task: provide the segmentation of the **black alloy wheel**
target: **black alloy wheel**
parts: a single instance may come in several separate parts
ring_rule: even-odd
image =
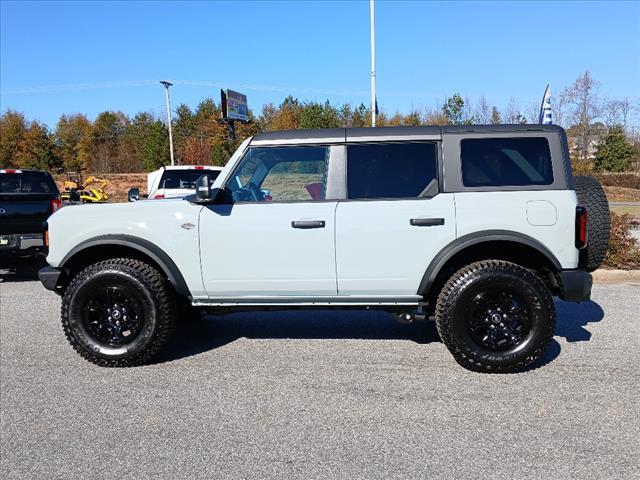
[[[524,301],[517,293],[508,289],[493,288],[479,293],[474,297],[467,314],[467,326],[472,339],[481,346],[491,351],[502,352],[516,348],[525,340],[531,329],[528,310]]]
[[[553,336],[555,325],[555,307],[549,290],[536,274],[516,264],[501,260],[482,260],[463,267],[451,276],[439,294],[436,306],[436,325],[441,338],[458,363],[469,370],[490,373],[504,373],[521,371],[543,355]]]
[[[89,266],[75,275],[63,294],[61,312],[63,328],[69,343],[86,360],[105,367],[123,367],[139,365],[145,363],[158,353],[166,343],[173,329],[176,318],[175,297],[166,279],[156,268],[141,261],[127,258],[116,258],[103,261]]]
[[[125,289],[120,286],[108,286],[100,288],[88,301],[83,311],[83,323],[89,334],[98,342],[111,347],[120,347],[134,340],[140,331],[143,320],[143,308],[141,302],[132,295]]]

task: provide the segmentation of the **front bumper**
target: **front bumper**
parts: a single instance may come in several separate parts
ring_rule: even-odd
[[[0,250],[16,251],[27,250],[33,248],[40,248],[44,247],[44,235],[41,233],[28,233],[24,234],[0,235]]]
[[[580,302],[590,300],[592,284],[592,275],[582,270],[564,270],[559,272],[562,291],[560,298],[563,300],[571,302]]]
[[[49,266],[46,266],[38,271],[38,277],[41,282],[46,289],[53,291],[55,291],[59,280],[62,273],[62,271]]]

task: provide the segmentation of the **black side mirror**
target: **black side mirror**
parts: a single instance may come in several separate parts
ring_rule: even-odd
[[[196,199],[196,203],[210,203],[212,199],[209,176],[203,175],[197,179],[196,184],[196,190],[195,195]]]
[[[128,192],[128,201],[131,202],[135,202],[139,200],[140,200],[140,189],[138,188],[131,188]]]

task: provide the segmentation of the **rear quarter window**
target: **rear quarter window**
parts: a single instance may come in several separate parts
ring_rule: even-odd
[[[522,138],[499,138],[465,139],[461,141],[461,158],[463,183],[465,187],[550,185],[554,182],[551,157],[548,140],[543,137],[526,137]]]

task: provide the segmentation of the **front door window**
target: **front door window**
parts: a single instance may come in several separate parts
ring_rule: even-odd
[[[234,202],[269,202],[292,201],[313,201],[324,200],[325,196],[327,163],[330,150],[325,146],[309,146],[307,147],[258,147],[250,148],[238,167],[227,182],[227,187],[232,193]]]

